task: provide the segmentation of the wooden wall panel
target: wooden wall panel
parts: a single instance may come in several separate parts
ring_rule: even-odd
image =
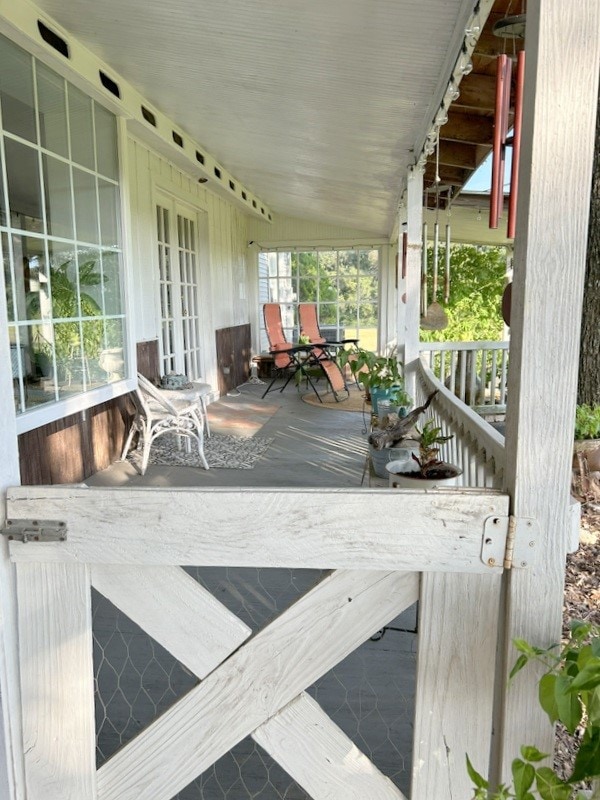
[[[109,466],[120,454],[130,417],[130,400],[125,396],[98,405],[86,411],[69,416],[23,434],[19,435],[19,454],[22,485],[48,485],[80,482],[94,473]]]
[[[249,377],[249,364],[251,356],[251,324],[246,324],[222,329],[216,331],[216,344],[219,390],[221,395],[241,384],[245,383]]]
[[[136,345],[137,370],[145,377],[152,382],[157,382],[161,376],[161,372],[158,343],[157,338],[149,341],[138,342]]]
[[[120,456],[126,433],[129,428],[133,407],[129,396],[122,396],[30,431],[19,436],[19,453],[22,485],[49,485],[81,482],[94,473],[107,467]],[[157,380],[160,375],[157,339],[138,343],[136,347],[138,370],[151,380]]]

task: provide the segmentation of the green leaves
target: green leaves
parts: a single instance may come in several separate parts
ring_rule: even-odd
[[[512,787],[499,786],[494,794],[490,794],[486,780],[474,770],[468,761],[469,774],[476,788],[475,800],[569,800],[583,796],[573,787],[577,783],[600,777],[600,628],[587,622],[572,622],[571,627],[571,639],[565,644],[539,648],[522,639],[514,640],[519,655],[511,672],[511,679],[531,661],[543,664],[546,670],[538,684],[538,699],[551,722],[560,721],[571,735],[583,730],[572,773],[567,781],[562,780],[551,767],[536,765],[549,756],[532,746],[521,746],[521,759],[515,759],[512,764]]]

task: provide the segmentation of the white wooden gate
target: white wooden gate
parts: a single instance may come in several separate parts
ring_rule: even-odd
[[[381,800],[403,797],[303,690],[421,596],[421,614],[412,799],[467,796],[469,782],[462,765],[466,751],[481,765],[489,758],[499,576],[503,567],[489,559],[490,548],[502,553],[506,543],[508,497],[492,491],[418,493],[399,491],[353,491],[97,489],[78,487],[26,487],[9,490],[7,515],[15,532],[9,555],[16,562],[27,800],[168,800],[249,734],[314,798]],[[91,611],[92,585],[198,676],[201,682],[96,771]],[[309,567],[335,570],[256,635],[181,569],[181,564],[221,566]],[[17,541],[22,520],[66,522],[65,541]],[[251,519],[266,520],[259,527],[248,524]]]

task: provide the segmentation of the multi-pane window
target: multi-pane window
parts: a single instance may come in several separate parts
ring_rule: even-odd
[[[122,263],[119,202],[119,179],[116,116],[9,40],[0,36],[0,245],[4,268],[15,406],[18,414],[97,388],[125,377],[125,318],[122,291]]]
[[[298,340],[298,304],[306,302],[316,303],[321,330],[325,338],[359,338],[361,346],[376,350],[377,342],[379,270],[380,251],[376,249],[335,250],[295,251],[261,253],[259,257],[259,295],[261,306],[261,350],[268,350],[268,345],[262,314],[262,305],[266,302],[280,303],[286,337],[291,341]]]
[[[161,357],[163,375],[173,372],[186,374],[192,380],[201,377],[201,356],[200,313],[198,299],[198,253],[197,230],[193,210],[165,196],[156,207],[161,326]]]

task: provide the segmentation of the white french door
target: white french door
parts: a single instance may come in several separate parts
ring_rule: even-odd
[[[198,261],[198,235],[196,213],[193,208],[165,195],[160,195],[156,204],[161,328],[160,357],[163,375],[170,372],[185,373],[191,380],[201,376],[201,344],[200,335]]]

